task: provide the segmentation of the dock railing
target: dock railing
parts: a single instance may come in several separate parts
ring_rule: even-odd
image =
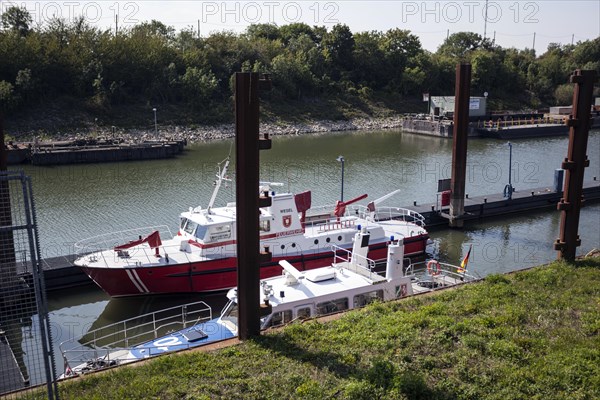
[[[89,364],[90,370],[106,367],[133,360],[128,360],[125,355],[129,350],[136,346],[158,338],[170,333],[208,321],[212,319],[212,308],[202,301],[198,301],[149,313],[124,320],[92,330],[80,336],[71,338],[61,343],[59,347],[63,357],[66,371],[71,370],[85,363]]]

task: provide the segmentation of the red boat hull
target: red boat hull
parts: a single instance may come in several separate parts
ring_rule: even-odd
[[[88,276],[109,295],[113,297],[155,294],[199,292],[205,292],[223,290],[237,286],[237,258],[229,257],[193,263],[184,263],[151,267],[121,268],[101,268],[81,267]],[[331,250],[323,253],[305,254],[288,257],[273,257],[272,261],[261,266],[261,279],[281,275],[282,269],[278,264],[279,260],[285,259],[300,270],[307,270],[326,266],[331,264],[333,258]],[[426,234],[404,239],[405,256],[415,256],[424,254],[428,238],[428,234]],[[368,257],[376,260],[387,257],[387,243],[378,243],[370,246]]]

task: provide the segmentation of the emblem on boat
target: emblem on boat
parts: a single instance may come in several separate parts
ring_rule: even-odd
[[[291,226],[292,222],[292,216],[290,215],[284,215],[282,218],[283,225],[285,228],[289,228]]]

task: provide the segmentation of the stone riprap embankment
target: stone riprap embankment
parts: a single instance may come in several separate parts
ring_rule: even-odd
[[[62,141],[73,141],[92,137],[101,138],[116,138],[131,143],[156,140],[184,140],[189,143],[228,139],[235,136],[235,124],[223,124],[214,126],[197,126],[193,127],[181,126],[158,126],[157,134],[153,129],[118,129],[114,130],[110,127],[91,127],[87,129],[50,135],[39,133],[8,132],[20,142],[32,141],[37,136],[43,140]],[[390,117],[386,118],[357,119],[338,121],[318,121],[302,123],[261,123],[260,130],[261,134],[267,133],[273,136],[286,136],[323,133],[341,131],[401,129],[402,123],[402,117]]]

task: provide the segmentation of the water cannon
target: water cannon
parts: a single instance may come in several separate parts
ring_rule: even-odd
[[[338,218],[339,218],[345,214],[346,208],[347,206],[357,202],[364,199],[369,196],[366,194],[364,194],[351,200],[345,202],[337,200],[334,211],[334,215]]]

